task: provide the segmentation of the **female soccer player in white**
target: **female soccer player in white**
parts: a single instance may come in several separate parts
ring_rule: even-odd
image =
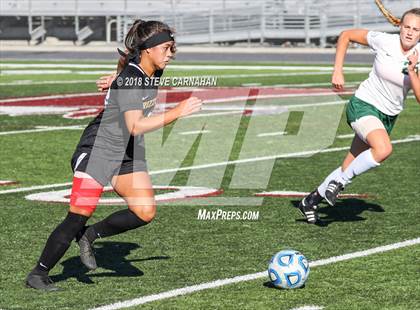
[[[161,76],[164,69],[175,53],[175,44],[172,30],[163,22],[136,20],[126,37],[125,42],[128,53],[123,62],[123,69],[112,83],[106,97],[104,110],[86,127],[74,154],[71,163],[74,173],[69,212],[61,224],[52,232],[36,265],[26,278],[26,285],[32,288],[49,291],[58,290],[47,274],[63,256],[69,247],[72,240],[76,238],[80,247],[82,262],[90,269],[96,269],[96,263],[92,248],[92,244],[96,238],[111,236],[146,225],[154,219],[156,212],[156,206],[153,189],[147,169],[143,134],[158,129],[177,119],[201,110],[202,100],[192,97],[181,102],[174,108],[164,113],[151,115],[156,102],[158,83],[153,79]],[[87,227],[85,225],[95,209],[103,188],[110,181],[115,191],[126,200],[128,208],[115,212],[103,220]]]
[[[324,198],[331,206],[335,205],[338,194],[356,176],[378,166],[392,154],[392,145],[389,136],[399,113],[403,110],[404,101],[409,90],[412,89],[418,102],[420,102],[420,82],[417,66],[420,48],[420,8],[414,8],[404,13],[400,22],[400,31],[399,35],[359,29],[344,30],[340,35],[337,44],[335,63],[332,78],[332,86],[339,90],[343,88],[345,82],[343,72],[343,65],[346,52],[350,42],[369,46],[376,54],[372,70],[366,80],[362,82],[347,106],[346,114],[348,123],[354,131],[355,135],[348,153],[341,165],[325,178],[321,185],[302,200],[299,205],[299,209],[305,217],[308,223],[316,223],[318,219],[317,206]]]

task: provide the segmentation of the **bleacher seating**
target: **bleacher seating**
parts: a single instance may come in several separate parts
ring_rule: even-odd
[[[354,27],[364,27],[387,31],[397,30],[386,21],[377,8],[373,0],[303,0],[299,1],[285,0],[206,0],[151,0],[147,1],[133,0],[0,0],[0,16],[22,16],[31,18],[36,16],[55,17],[65,16],[78,18],[89,17],[104,17],[117,23],[113,30],[122,33],[117,33],[116,38],[120,41],[135,18],[154,19],[165,21],[176,29],[179,43],[198,43],[231,42],[246,40],[258,40],[287,39],[304,40],[307,44],[312,39],[319,39],[322,45],[327,38],[336,36],[344,29]],[[384,4],[396,15],[400,15],[406,10],[413,7],[420,7],[420,0],[383,0]],[[108,32],[107,37],[112,37]]]

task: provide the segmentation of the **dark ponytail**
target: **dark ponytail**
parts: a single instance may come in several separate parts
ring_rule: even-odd
[[[145,21],[140,19],[136,19],[129,30],[125,38],[125,46],[128,53],[125,58],[125,67],[131,61],[136,63],[140,63],[141,54],[142,46],[144,46],[145,41],[153,36],[162,32],[167,32],[173,34],[174,32],[168,25],[162,22],[158,21]],[[171,48],[173,53],[177,52],[176,51],[175,43]]]

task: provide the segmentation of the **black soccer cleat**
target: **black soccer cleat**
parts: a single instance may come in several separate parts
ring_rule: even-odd
[[[328,185],[326,190],[325,193],[325,199],[330,206],[334,206],[336,202],[338,195],[344,188],[344,185],[339,182],[332,180]]]
[[[59,288],[55,286],[53,282],[46,273],[45,275],[36,274],[32,272],[28,274],[28,275],[25,282],[26,287],[50,292],[52,291],[56,291],[60,290]]]
[[[319,217],[317,211],[318,205],[322,200],[323,199],[316,190],[315,190],[305,197],[303,198],[298,207],[302,214],[305,218],[307,222],[311,224],[315,224],[319,219]]]
[[[93,252],[93,248],[92,244],[88,239],[86,235],[87,234],[83,234],[77,242],[80,248],[80,257],[81,261],[87,268],[91,270],[96,270],[97,266],[96,260]]]

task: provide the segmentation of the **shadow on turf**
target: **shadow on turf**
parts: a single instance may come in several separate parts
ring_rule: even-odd
[[[366,219],[360,215],[365,211],[376,212],[386,212],[379,204],[369,203],[361,199],[351,198],[352,199],[339,200],[334,207],[332,207],[326,204],[324,207],[319,206],[318,213],[320,217],[320,221],[315,225],[325,227],[334,222],[340,222],[363,221]],[[300,200],[298,201],[291,201],[292,205],[297,208],[299,204]],[[298,222],[307,222],[303,218],[295,220]]]
[[[263,283],[263,286],[270,289],[282,290],[286,290],[287,289],[277,288],[276,285],[275,287],[271,281],[267,281]],[[304,285],[298,288],[298,289],[302,289],[305,288],[305,283]]]
[[[140,269],[132,265],[132,262],[137,262],[153,260],[160,260],[169,259],[169,256],[157,256],[138,259],[133,259],[129,260],[125,257],[133,250],[140,248],[138,244],[126,242],[98,242],[94,244],[95,252],[95,256],[98,268],[108,269],[105,272],[91,271],[82,264],[78,256],[72,257],[62,262],[61,264],[64,268],[62,274],[51,276],[52,282],[58,282],[66,280],[70,278],[75,278],[80,282],[88,284],[94,283],[91,277],[138,277],[144,274]]]

